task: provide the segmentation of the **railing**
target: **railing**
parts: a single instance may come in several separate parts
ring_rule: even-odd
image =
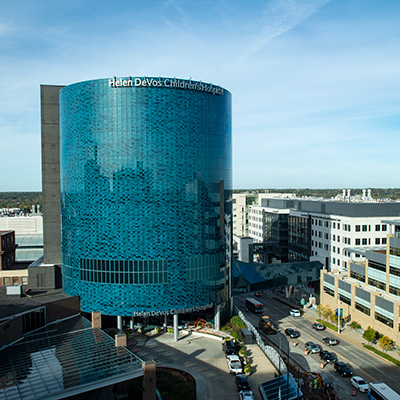
[[[255,327],[249,322],[241,311],[235,306],[234,307],[237,314],[242,320],[245,324],[247,329],[254,335],[257,344],[277,370],[282,374],[287,374],[287,369],[286,365],[283,360],[280,356],[278,352],[271,346],[265,344],[259,333]]]

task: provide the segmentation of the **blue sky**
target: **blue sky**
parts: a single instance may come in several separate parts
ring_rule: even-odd
[[[15,0],[11,2],[2,1],[0,17],[0,191],[41,191],[40,84],[68,84],[79,81],[117,76],[167,76],[200,80],[220,85],[233,93],[234,188],[284,187],[337,188],[398,187],[400,166],[400,0],[289,0],[239,1],[233,0],[105,1],[73,0],[56,2],[52,0]]]

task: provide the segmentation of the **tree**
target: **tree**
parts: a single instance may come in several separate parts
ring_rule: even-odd
[[[367,339],[368,344],[371,344],[374,340],[376,335],[376,331],[372,328],[370,326],[364,331],[363,336],[363,337],[366,341]]]
[[[393,347],[393,340],[386,336],[381,336],[378,341],[379,345],[385,353]]]
[[[323,314],[324,308],[320,303],[316,308],[317,313],[319,317],[320,318],[321,318]]]

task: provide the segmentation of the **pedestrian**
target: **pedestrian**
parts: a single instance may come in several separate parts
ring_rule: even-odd
[[[310,381],[309,384],[309,391],[312,392],[312,381]]]

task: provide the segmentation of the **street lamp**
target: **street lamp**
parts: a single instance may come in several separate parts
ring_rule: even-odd
[[[337,308],[338,312],[337,310],[338,318],[338,334],[340,334],[340,295],[338,292],[338,310]]]

